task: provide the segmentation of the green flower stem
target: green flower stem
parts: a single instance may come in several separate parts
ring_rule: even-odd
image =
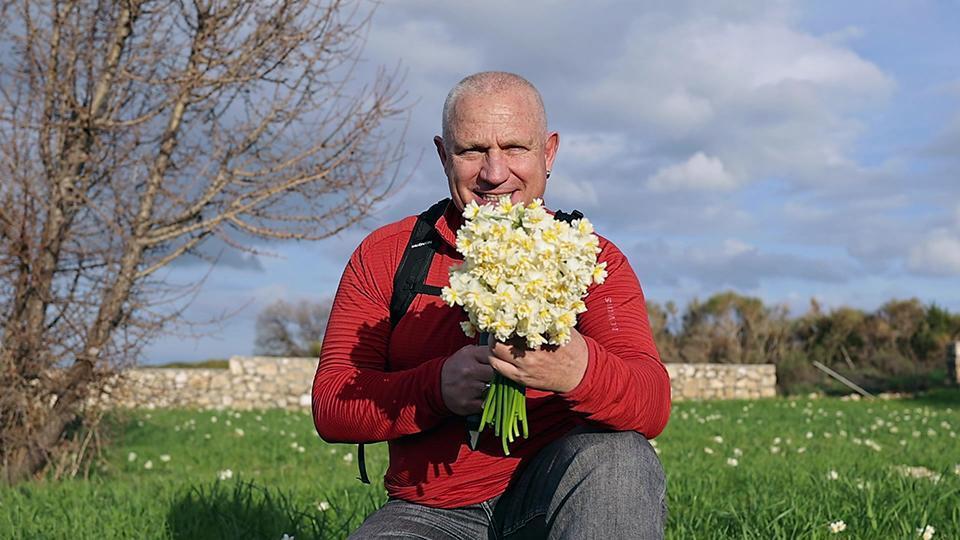
[[[494,436],[500,437],[505,456],[510,454],[509,445],[521,436],[528,439],[529,433],[526,406],[525,387],[497,373],[494,377],[484,399],[483,409],[480,426],[481,433],[487,426],[493,426]]]

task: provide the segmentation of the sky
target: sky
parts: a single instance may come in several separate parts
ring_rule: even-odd
[[[189,281],[206,275],[203,287],[183,316],[199,324],[229,314],[229,318],[194,335],[177,334],[161,337],[146,350],[145,364],[253,354],[256,315],[273,301],[323,300],[334,295],[344,264],[363,237],[378,227],[421,211],[449,193],[433,144],[446,92],[464,76],[483,70],[511,70],[530,80],[543,94],[550,129],[560,133],[560,147],[544,200],[549,208],[581,211],[628,256],[649,300],[684,304],[729,289],[802,313],[813,298],[827,308],[847,305],[871,311],[892,298],[915,298],[960,312],[960,32],[960,4],[949,2],[716,1],[566,2],[552,0],[470,3],[410,0],[382,4],[374,13],[358,77],[366,76],[380,66],[401,67],[411,116],[402,141],[408,153],[401,170],[410,179],[364,223],[320,243],[270,244],[270,255],[222,254],[216,268],[184,261],[170,268],[169,279]]]

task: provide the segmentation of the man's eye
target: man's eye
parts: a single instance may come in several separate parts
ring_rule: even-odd
[[[506,148],[507,153],[515,154],[522,153],[527,151],[527,147],[516,145],[518,146],[510,146]]]

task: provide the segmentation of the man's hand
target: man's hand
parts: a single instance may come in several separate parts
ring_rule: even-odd
[[[490,350],[487,346],[468,345],[460,349],[445,361],[441,373],[441,389],[444,402],[448,409],[455,414],[463,416],[482,412],[483,396],[488,382],[493,378],[494,372],[488,362]]]
[[[577,330],[573,328],[570,342],[560,347],[543,347],[537,350],[528,350],[510,343],[499,342],[492,339],[489,346],[489,361],[491,366],[502,375],[527,387],[552,392],[568,392],[580,383],[586,371],[588,359],[587,345],[582,336]]]

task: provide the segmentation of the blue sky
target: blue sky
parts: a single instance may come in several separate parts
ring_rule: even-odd
[[[541,88],[551,128],[561,133],[560,151],[545,197],[549,207],[581,210],[628,255],[649,299],[680,303],[730,288],[802,312],[814,297],[827,307],[849,305],[872,310],[889,299],[916,297],[960,312],[960,36],[960,6],[950,2],[608,2],[444,3],[413,0],[382,5],[374,16],[364,54],[364,72],[399,64],[406,70],[405,89],[413,105],[405,139],[409,180],[367,223],[320,243],[271,244],[272,257],[224,253],[185,315],[196,323],[237,312],[219,326],[206,327],[202,336],[163,336],[147,349],[145,362],[186,361],[253,353],[256,313],[274,300],[322,299],[334,293],[345,262],[356,245],[372,229],[425,208],[446,195],[446,183],[432,146],[445,93],[465,74],[494,69],[519,72]],[[170,268],[169,279],[191,281],[210,270],[203,265],[183,263]]]

